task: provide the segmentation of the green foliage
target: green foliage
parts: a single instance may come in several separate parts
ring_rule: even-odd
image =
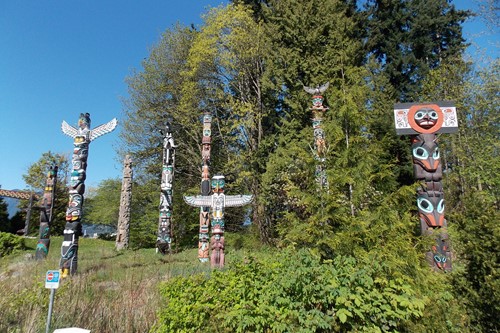
[[[106,179],[100,182],[96,189],[91,189],[85,199],[84,210],[84,222],[87,223],[112,225],[117,226],[120,203],[121,187],[121,180],[117,178],[115,179]]]
[[[155,183],[149,182],[142,185],[138,185],[134,186],[134,191],[132,197],[130,231],[130,246],[132,249],[151,248],[155,246],[156,242],[156,232],[158,225],[158,218],[159,212],[158,208],[159,202],[159,186]]]
[[[8,255],[16,251],[27,249],[24,242],[24,238],[21,237],[10,233],[0,232],[0,257],[3,257]]]
[[[464,301],[471,322],[470,329],[474,332],[498,331],[500,327],[499,287],[498,256],[500,229],[498,225],[500,206],[500,165],[499,160],[500,144],[498,138],[500,119],[500,100],[498,92],[500,62],[497,60],[484,69],[474,72],[470,64],[454,61],[431,73],[424,83],[426,96],[433,99],[450,99],[456,101],[459,118],[459,132],[442,138],[442,146],[447,167],[444,182],[446,192],[447,218],[451,231],[453,248],[456,254],[455,271],[453,282],[455,297]]]
[[[221,332],[304,332],[393,331],[412,321],[422,317],[425,304],[424,298],[417,296],[409,278],[394,278],[387,274],[387,266],[382,262],[367,262],[346,256],[339,256],[330,262],[324,263],[307,251],[285,251],[270,258],[249,258],[233,263],[228,270],[214,271],[209,275],[196,275],[189,277],[178,277],[162,284],[161,291],[167,305],[159,313],[159,321],[153,331],[158,332],[172,331],[185,332],[196,332],[202,330],[217,330]]]
[[[36,193],[43,194],[49,169],[53,166],[58,166],[58,173],[53,210],[53,214],[51,228],[51,235],[57,235],[62,234],[66,222],[65,217],[68,200],[68,191],[66,182],[69,171],[69,161],[66,155],[55,153],[49,151],[42,154],[38,161],[29,166],[27,173],[22,176],[28,186]],[[36,211],[32,210],[31,218],[29,223],[30,227],[29,234],[37,234],[40,219],[40,215]],[[29,203],[28,200],[22,200],[18,206],[21,210],[27,208]],[[38,203],[34,200],[33,205],[35,208]]]
[[[457,10],[453,4],[445,0],[414,0],[404,1],[400,0],[387,2],[379,0],[371,0],[366,3],[364,12],[366,19],[364,24],[367,34],[366,53],[372,56],[382,67],[382,74],[388,78],[392,86],[398,93],[398,100],[403,101],[410,101],[418,99],[422,80],[430,70],[438,67],[444,59],[455,57],[462,54],[466,45],[462,35],[462,23],[472,14],[467,11]]]
[[[0,198],[0,232],[8,232],[10,228],[10,222],[8,216],[8,209],[7,202],[6,204],[1,196]]]

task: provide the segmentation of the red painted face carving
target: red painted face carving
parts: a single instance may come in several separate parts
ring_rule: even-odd
[[[442,112],[438,105],[434,104],[430,104],[428,105],[415,105],[410,108],[408,115],[408,121],[412,129],[420,133],[436,133],[442,126],[444,117]]]

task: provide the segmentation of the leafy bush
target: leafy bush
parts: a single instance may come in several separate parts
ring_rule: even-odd
[[[26,249],[25,243],[23,238],[19,236],[9,233],[0,232],[0,257],[3,257],[8,255],[17,250],[22,250]]]
[[[339,256],[330,262],[321,263],[320,259],[306,250],[295,252],[286,250],[268,259],[247,258],[231,264],[229,269],[213,271],[210,275],[200,274],[188,277],[176,277],[161,285],[161,294],[166,300],[166,306],[159,311],[158,322],[152,331],[157,332],[173,331],[180,332],[214,331],[223,332],[322,332],[370,331],[374,332],[393,331],[404,326],[405,322],[422,317],[424,308],[424,298],[417,297],[411,283],[401,278],[390,278],[383,263],[371,262],[360,262],[355,257]]]

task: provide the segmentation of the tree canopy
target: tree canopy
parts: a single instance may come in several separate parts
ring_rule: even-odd
[[[174,26],[166,31],[138,70],[127,79],[130,97],[126,100],[120,153],[130,153],[136,164],[130,239],[133,247],[154,246],[158,212],[162,138],[159,131],[170,121],[177,148],[175,169],[173,222],[174,240],[179,248],[194,246],[198,231],[198,214],[181,200],[183,194],[200,194],[202,119],[204,110],[213,114],[210,172],[226,174],[228,194],[252,193],[256,198],[250,210],[227,212],[227,227],[241,233],[243,222],[251,220],[250,233],[279,254],[275,257],[236,261],[233,268],[210,275],[175,279],[161,289],[168,304],[161,312],[157,330],[174,329],[196,330],[217,325],[209,314],[215,306],[208,290],[222,289],[222,327],[228,331],[263,330],[284,331],[293,326],[308,332],[337,331],[496,331],[499,326],[497,263],[499,194],[498,61],[478,73],[462,58],[466,43],[462,35],[462,23],[471,13],[457,9],[450,1],[394,0],[372,0],[361,2],[346,0],[258,0],[238,1],[209,10],[201,27]],[[448,221],[456,258],[453,273],[444,275],[429,271],[424,255],[433,240],[419,236],[409,139],[395,135],[392,115],[394,102],[454,100],[460,116],[460,133],[440,135]],[[313,135],[309,96],[302,86],[315,86],[330,82],[324,94],[326,110],[323,121],[326,145],[325,165],[329,188],[319,189],[315,181],[317,160],[312,153]],[[89,205],[89,219],[111,222],[116,211],[106,206],[120,195],[118,180],[102,183]],[[330,293],[311,287],[310,280],[332,289]],[[250,292],[239,284],[246,280],[255,282]],[[190,322],[174,317],[183,312]]]

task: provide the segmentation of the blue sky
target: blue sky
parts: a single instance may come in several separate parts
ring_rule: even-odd
[[[124,80],[134,69],[140,70],[142,60],[148,56],[149,50],[159,39],[163,31],[177,23],[200,25],[202,21],[200,16],[207,8],[228,2],[221,0],[107,0],[103,1],[89,0],[82,1],[52,0],[13,0],[0,2],[0,184],[3,189],[25,189],[26,185],[22,178],[31,164],[37,161],[44,152],[65,153],[71,156],[73,141],[61,132],[61,123],[64,119],[71,125],[76,125],[80,113],[90,112],[93,128],[116,117],[120,123],[123,108],[122,99],[127,97],[127,87]],[[86,185],[94,188],[102,179],[121,177],[122,165],[115,152],[120,124],[115,131],[99,138],[90,144]],[[486,29],[478,18],[465,23],[465,37],[475,44],[469,50],[469,54],[475,58],[484,54],[475,46],[487,47],[489,56],[498,57],[498,34],[479,37]],[[461,9],[475,8],[476,2],[461,0],[453,2]]]
[[[93,128],[116,117],[120,123],[123,108],[122,99],[127,97],[127,87],[124,80],[135,69],[140,70],[142,60],[149,55],[149,49],[157,42],[164,31],[178,22],[198,25],[202,22],[200,16],[208,7],[222,4],[223,0],[149,0],[145,1],[129,0],[84,1],[50,0],[0,1],[0,184],[3,189],[25,189],[26,185],[22,178],[29,166],[38,160],[44,152],[49,151],[71,155],[74,141],[61,132],[61,122],[65,120],[75,127],[80,113],[90,112]],[[120,124],[115,131],[99,138],[90,144],[86,186],[96,186],[101,180],[121,176],[122,166],[115,152]]]

